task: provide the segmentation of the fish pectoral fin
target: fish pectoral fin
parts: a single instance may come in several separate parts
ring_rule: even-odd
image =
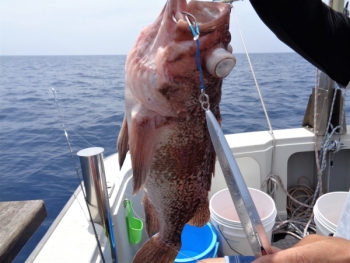
[[[136,194],[144,184],[146,180],[147,175],[149,172],[153,156],[154,151],[154,147],[156,142],[155,125],[155,121],[153,116],[146,115],[147,114],[137,113],[132,116],[131,125],[129,136],[130,136],[129,141],[130,152],[132,164],[133,172],[133,186],[134,188],[133,193]]]
[[[118,138],[117,143],[118,157],[120,170],[124,162],[128,149],[128,139],[129,141],[128,134],[128,129],[127,120],[124,116],[124,118],[120,132]]]

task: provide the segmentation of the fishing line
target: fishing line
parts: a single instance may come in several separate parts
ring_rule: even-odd
[[[222,168],[223,168],[226,182],[230,191],[230,194],[234,203],[240,218],[244,231],[254,253],[257,257],[271,252],[270,243],[264,229],[262,228],[257,229],[257,226],[262,225],[261,221],[255,206],[244,181],[234,157],[221,129],[220,125],[213,114],[210,110],[209,97],[201,87],[201,93],[199,100],[206,116],[206,120],[211,139],[219,161]],[[199,32],[193,32],[191,22],[187,21],[195,40],[197,40],[197,50],[199,50],[199,41],[195,38],[199,36]],[[271,126],[270,124],[270,133],[274,140],[274,137]],[[237,173],[236,176],[232,172]],[[201,76],[200,68],[199,71]]]
[[[314,116],[314,124],[315,134],[314,138],[316,163],[318,174],[318,181],[316,191],[312,194],[304,196],[308,197],[306,201],[307,204],[301,202],[290,193],[290,189],[286,190],[283,184],[281,179],[278,175],[271,173],[266,177],[261,186],[261,188],[264,188],[269,180],[273,180],[273,178],[277,178],[278,182],[287,196],[291,202],[294,202],[300,206],[294,210],[295,213],[302,208],[306,208],[307,210],[306,214],[302,215],[307,218],[298,217],[294,217],[293,212],[291,212],[292,216],[289,220],[283,221],[282,225],[286,224],[289,225],[289,223],[295,221],[294,219],[302,220],[309,219],[305,226],[303,235],[301,235],[302,237],[306,235],[306,232],[309,227],[312,228],[310,225],[313,218],[313,213],[309,214],[310,209],[312,209],[314,205],[317,196],[322,193],[322,170],[318,161],[319,157],[317,148],[316,113]],[[243,45],[248,61],[256,86],[269,128],[270,128],[270,133],[273,139],[273,149],[271,161],[271,170],[275,157],[275,139],[273,131],[267,112],[260,90],[248,53],[244,40],[240,27],[237,16],[232,5],[233,12],[238,28]],[[315,97],[314,112],[316,112],[317,104],[318,84],[318,70],[316,71],[315,90]],[[291,234],[288,231],[284,233]],[[273,191],[276,191],[275,186]],[[278,229],[275,227],[274,231]],[[311,203],[308,201],[312,200]],[[290,211],[294,211],[291,209]]]
[[[76,136],[80,138],[84,141],[89,145],[93,147],[96,147],[96,145],[94,145],[86,140],[85,138],[78,133],[74,131],[72,127],[70,130],[70,131],[74,133]],[[69,125],[69,122],[67,126],[66,126],[69,130],[69,127],[75,126],[82,127],[82,126],[78,124],[79,125]]]
[[[266,109],[262,96],[259,85],[257,81],[253,67],[247,50],[243,36],[238,19],[234,8],[232,7],[233,12],[235,20],[237,24],[240,35],[243,45],[250,67],[253,77],[257,90],[259,96],[263,109],[270,131],[270,135],[271,134],[274,140],[276,140],[275,139],[272,126]]]
[[[293,236],[298,239],[300,240],[303,238],[298,235],[290,231],[276,231],[278,232],[274,232],[274,234],[287,234]]]
[[[230,243],[229,243],[227,239],[222,232],[220,228],[220,225],[218,225],[218,229],[221,235],[225,240],[227,244],[230,248],[230,249],[239,255],[243,256],[242,255],[242,254],[237,251],[233,248],[232,248]]]
[[[234,17],[239,31],[242,42],[247,58],[252,74],[256,87],[261,103],[269,129],[269,132],[272,138],[272,152],[271,163],[270,174],[272,174],[272,171],[275,158],[276,141],[272,126],[265,105],[260,89],[250,58],[247,49],[240,26],[237,15],[236,16],[235,10],[232,4],[231,5],[233,12]]]
[[[79,184],[84,197],[85,203],[87,207],[88,212],[95,236],[100,254],[103,263],[106,263],[101,247],[98,237],[96,229],[94,225],[93,221],[88,205],[86,197],[85,191],[82,185],[82,180],[79,174],[78,170],[73,154],[71,145],[69,140],[68,135],[65,124],[64,125],[63,119],[58,102],[58,100],[56,94],[56,90],[52,87],[50,90],[52,93],[55,100],[56,106],[58,113],[66,139],[70,153],[75,171],[76,173]]]
[[[145,219],[138,215],[134,209],[134,208],[132,205],[131,208],[133,212],[138,218],[139,219],[145,223]],[[129,194],[125,193],[126,196],[129,197],[130,201],[133,203],[134,203],[132,199],[135,198],[132,194]]]
[[[68,123],[66,120],[64,124],[67,131],[69,130],[70,133],[74,133],[76,136],[70,136],[70,140],[71,139],[77,136],[79,138],[83,140],[85,142],[92,147],[96,147],[96,145],[94,145],[90,142],[85,139],[82,135],[75,131],[77,126],[78,127],[84,129],[84,127],[82,125],[78,124],[71,124],[68,120]],[[53,88],[49,89],[49,91],[52,95],[52,92],[56,92],[54,93],[57,94],[56,90]],[[57,96],[56,98],[58,102],[58,100]]]

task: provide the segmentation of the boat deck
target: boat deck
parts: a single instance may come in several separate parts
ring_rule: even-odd
[[[285,249],[289,248],[293,246],[298,242],[299,242],[299,239],[287,234],[273,234],[272,241],[272,246],[274,246],[281,249]]]

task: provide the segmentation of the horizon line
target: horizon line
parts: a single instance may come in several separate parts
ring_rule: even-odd
[[[126,56],[129,54],[72,54],[54,55],[47,54],[31,55],[18,54],[10,55],[1,55],[0,53],[0,57],[4,57],[29,56],[27,57],[32,56]],[[249,52],[249,54],[271,54],[290,53],[296,53],[296,52],[292,50],[293,51],[273,52]],[[238,53],[233,53],[233,55],[238,54],[247,54],[244,52],[236,52]]]

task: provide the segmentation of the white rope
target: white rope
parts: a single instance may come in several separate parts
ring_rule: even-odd
[[[320,70],[316,69],[316,78],[314,100],[314,119],[313,123],[314,133],[314,141],[315,157],[317,172],[318,178],[318,182],[317,187],[321,187],[319,188],[321,189],[319,194],[322,195],[322,172],[319,161],[318,150],[318,145],[317,140],[318,138],[317,133],[318,135],[317,122],[317,109],[318,99],[319,77],[319,71]],[[316,188],[315,195],[317,191],[317,189]]]
[[[268,175],[261,187],[263,188],[266,182],[273,177],[277,178],[287,196],[301,206],[295,210],[297,210],[301,207],[307,207],[306,216],[307,221],[303,232],[299,234],[302,237],[308,235],[307,230],[313,226],[312,222],[313,220],[313,212],[309,213],[312,209],[318,197],[322,195],[322,174],[326,166],[326,153],[330,151],[332,152],[336,152],[340,150],[342,146],[339,135],[339,141],[329,141],[334,134],[342,134],[343,122],[345,111],[345,102],[343,105],[341,120],[340,125],[334,128],[332,127],[332,131],[328,132],[331,125],[330,121],[332,116],[336,94],[339,88],[335,90],[330,113],[327,128],[321,148],[320,157],[318,151],[318,135],[317,116],[319,77],[319,72],[317,68],[316,72],[314,106],[314,124],[313,122],[314,135],[315,157],[317,170],[318,180],[316,189],[313,195],[310,196],[307,201],[312,200],[310,205],[302,203],[291,196],[283,186],[282,182],[278,176],[273,174],[272,171],[275,153],[275,138],[272,127],[261,93],[254,71],[244,40],[240,27],[237,16],[233,7],[232,8],[233,14],[236,21],[242,42],[254,80],[270,131],[270,133],[273,139],[273,150],[271,164],[271,171],[269,177]],[[289,224],[297,218],[293,218],[294,219],[283,221],[280,225]],[[346,90],[345,88],[344,95],[344,102],[345,100]],[[338,128],[340,132],[337,132]],[[275,228],[274,231],[278,229]]]
[[[264,103],[260,89],[257,81],[253,67],[247,50],[243,36],[241,31],[239,22],[238,21],[237,16],[235,12],[233,6],[232,8],[233,12],[238,28],[240,35],[245,51],[250,67],[255,83],[260,99],[262,105],[266,118],[269,128],[271,134],[273,138],[274,139],[275,139],[274,136],[273,131],[269,117]]]
[[[240,35],[242,42],[248,61],[253,77],[257,90],[263,109],[267,122],[269,128],[269,132],[272,138],[272,153],[270,169],[270,174],[272,174],[272,171],[275,158],[275,150],[276,142],[272,126],[266,109],[258,83],[255,74],[249,55],[247,50],[243,36],[238,19],[233,6],[232,7],[233,13]]]

